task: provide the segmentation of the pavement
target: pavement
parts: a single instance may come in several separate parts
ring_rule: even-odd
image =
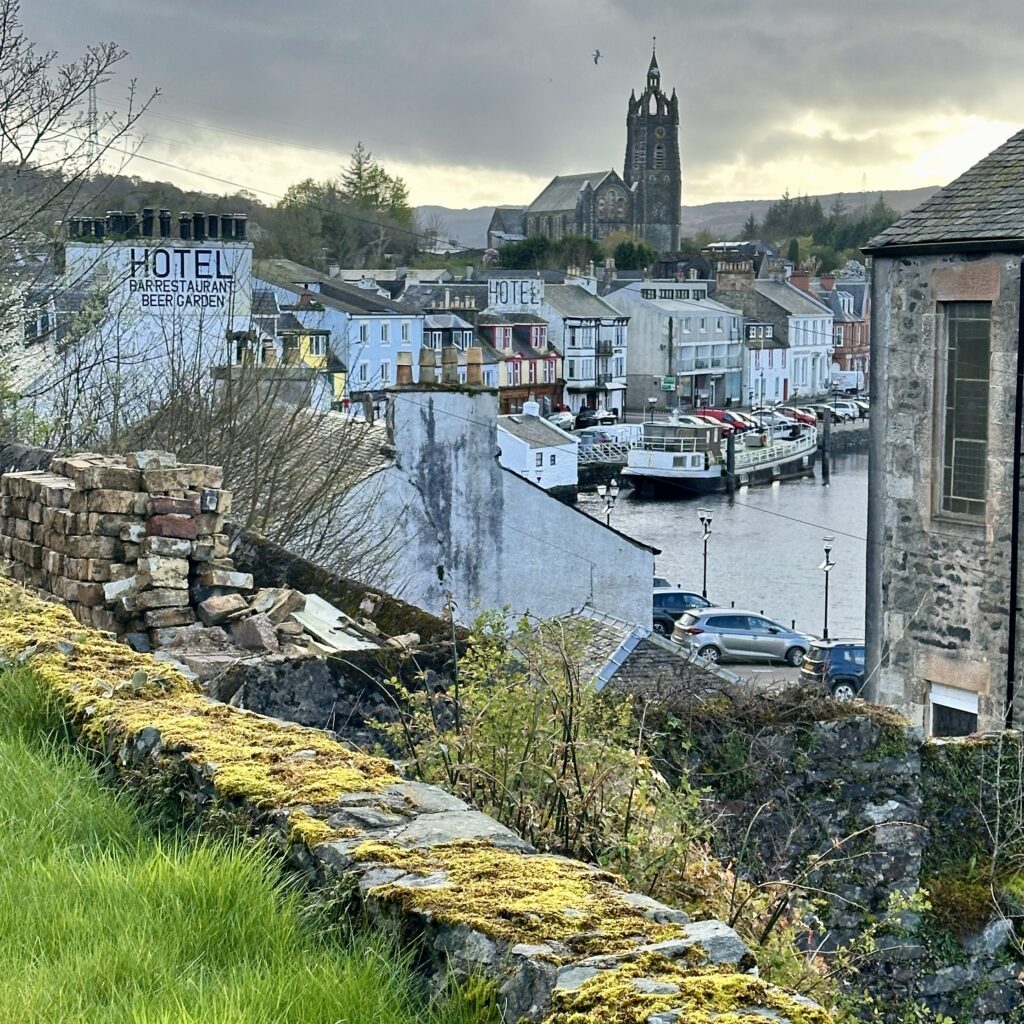
[[[799,667],[792,667],[781,665],[732,664],[724,663],[723,667],[736,674],[743,680],[748,681],[757,689],[773,690],[782,689],[799,681],[800,673]]]

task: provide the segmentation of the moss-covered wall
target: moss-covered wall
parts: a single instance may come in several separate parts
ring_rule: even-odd
[[[158,789],[198,815],[229,812],[324,887],[356,893],[365,911],[416,939],[425,968],[433,974],[481,974],[496,980],[504,1020],[549,1020],[563,1024],[646,1021],[656,1011],[666,1020],[694,1022],[739,1020],[767,1009],[774,1020],[794,1024],[827,1024],[827,1013],[748,974],[753,959],[733,931],[717,921],[690,923],[684,914],[624,888],[620,880],[585,864],[538,853],[507,829],[439,789],[403,779],[391,762],[353,750],[322,732],[266,718],[206,698],[178,673],[98,632],[81,627],[66,609],[36,600],[11,583],[0,583],[0,660],[29,665],[63,710],[80,742],[103,753],[111,765],[147,795]]]

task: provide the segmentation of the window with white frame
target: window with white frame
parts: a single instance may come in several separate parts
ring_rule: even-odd
[[[389,384],[391,380],[391,363],[387,360],[383,360],[380,365],[380,383],[383,385]]]
[[[706,318],[700,318],[699,325],[699,329],[701,333],[706,332],[707,328],[707,322]]]
[[[510,385],[517,385],[521,384],[521,361],[517,359],[509,361],[508,368],[509,381]]]
[[[555,380],[555,361],[551,359],[546,359],[544,362],[544,383],[553,383]]]
[[[359,324],[359,342],[366,345],[369,341],[369,324],[364,322]]]
[[[927,734],[931,736],[946,737],[968,736],[978,731],[978,693],[971,691],[932,682],[929,687],[928,720],[926,724]]]
[[[364,384],[369,382],[369,363],[365,361],[358,362],[357,371],[357,381]]]
[[[625,362],[624,357],[620,356],[614,358],[614,377],[620,377],[624,376],[624,366]]]
[[[309,351],[311,356],[320,357],[325,356],[327,351],[327,337],[324,335],[312,335],[309,339]]]
[[[553,466],[556,465],[556,453],[551,453],[549,460],[549,465]]]
[[[576,380],[576,368],[577,360],[573,358],[569,358],[567,361],[567,378],[571,380]]]
[[[619,325],[615,327],[615,333],[614,344],[617,346],[623,346],[625,343],[626,335],[624,326]]]
[[[409,321],[402,321],[400,328],[400,333],[401,343],[404,345],[410,344],[411,340],[411,325]]]
[[[382,344],[390,344],[390,324],[387,322],[381,322],[380,327],[380,339]]]
[[[529,383],[533,384],[537,382],[537,361],[532,359],[529,360],[528,381]]]
[[[716,331],[721,332],[724,328],[724,322],[723,318],[719,317],[720,318],[716,318]]]
[[[834,332],[835,347],[840,348],[844,347],[844,327],[841,325],[837,325]]]
[[[535,456],[535,466],[538,468],[542,468],[544,464],[544,456],[543,452],[537,452]]]
[[[578,347],[577,328],[574,326],[569,327],[568,336],[569,338],[568,343],[569,347]]]
[[[687,334],[691,333],[692,322],[690,317],[685,317],[682,321],[682,329],[683,333]]]

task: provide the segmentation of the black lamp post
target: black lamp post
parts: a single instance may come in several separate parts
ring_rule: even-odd
[[[607,486],[603,484],[598,484],[596,488],[599,497],[606,502],[603,509],[607,526],[610,526],[610,521],[611,513],[619,493],[619,486],[616,479],[613,478]]]
[[[829,576],[836,563],[831,560],[832,545],[836,538],[827,536],[823,538],[825,558],[818,568],[824,573],[824,610],[822,640],[829,640],[828,623],[829,595]]]
[[[703,529],[703,567],[702,590],[702,597],[707,598],[707,577],[708,555],[708,542],[711,535],[711,531],[712,515],[710,510],[705,508],[699,508],[698,513],[701,525]]]

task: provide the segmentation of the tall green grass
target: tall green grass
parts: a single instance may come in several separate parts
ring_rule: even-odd
[[[464,1024],[493,1019],[488,1002],[452,996],[428,1003],[414,980],[409,963],[387,938],[309,928],[302,894],[286,884],[272,859],[259,849],[156,833],[142,811],[102,786],[88,761],[64,741],[59,720],[42,702],[30,672],[0,674],[0,1021],[16,1024],[243,1024],[414,1024]]]

